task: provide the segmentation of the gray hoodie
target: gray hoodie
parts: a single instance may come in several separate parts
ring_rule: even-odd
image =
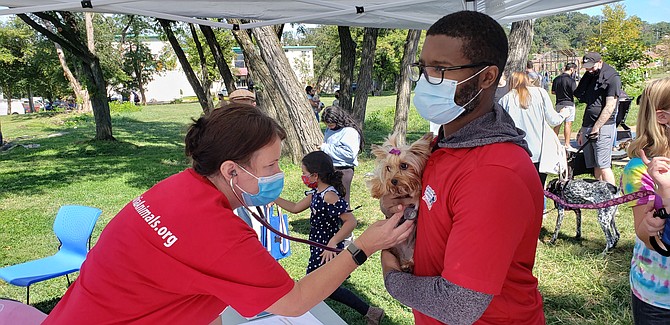
[[[531,154],[528,148],[527,142],[524,140],[525,132],[515,126],[514,122],[508,113],[496,102],[492,111],[481,116],[445,138],[440,133],[437,146],[443,148],[469,148],[483,146],[495,143],[510,142],[514,143],[525,149],[529,155]]]

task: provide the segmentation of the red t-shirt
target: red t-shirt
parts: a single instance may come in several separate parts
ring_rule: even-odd
[[[456,149],[443,148],[433,152],[424,171],[422,199],[417,222],[417,235],[414,257],[415,264],[414,273],[418,276],[441,276],[456,285],[495,296],[483,315],[475,324],[544,324],[542,298],[537,287],[537,280],[532,273],[537,243],[542,221],[543,203],[543,191],[538,175],[527,153],[520,147],[511,143],[500,143],[480,147]],[[414,309],[415,324],[443,324]]]
[[[225,196],[210,182],[190,168],[160,182],[124,207],[107,225],[82,267],[80,275],[43,324],[102,324],[121,323],[148,324],[209,324],[229,305],[245,316],[252,316],[264,310],[294,288],[294,282],[287,273],[268,253],[260,243],[255,232],[233,213]]]

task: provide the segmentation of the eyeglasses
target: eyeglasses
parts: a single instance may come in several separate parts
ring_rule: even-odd
[[[495,64],[484,62],[480,62],[482,63],[477,63],[458,66],[445,67],[439,66],[427,66],[420,63],[414,63],[410,64],[409,69],[409,76],[410,80],[415,82],[419,81],[422,74],[430,84],[438,85],[442,83],[444,79],[444,71],[450,71],[483,66],[491,66]],[[432,69],[432,71],[441,73],[441,77],[439,82],[435,83],[431,81],[428,75],[428,69]]]

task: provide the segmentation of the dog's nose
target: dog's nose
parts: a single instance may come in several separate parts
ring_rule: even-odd
[[[396,179],[392,179],[391,181],[392,185],[397,186],[398,182]]]

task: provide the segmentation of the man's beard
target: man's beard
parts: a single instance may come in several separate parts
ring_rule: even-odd
[[[461,118],[467,115],[473,111],[480,105],[481,97],[477,94],[480,90],[478,82],[471,82],[469,81],[464,84],[460,88],[455,95],[454,102],[458,105],[463,107],[465,111],[457,118]],[[466,104],[468,106],[462,106]],[[471,99],[472,101],[468,103]]]
[[[593,71],[589,71],[590,74],[596,76],[594,75],[598,75],[600,71],[600,69],[594,69]]]

